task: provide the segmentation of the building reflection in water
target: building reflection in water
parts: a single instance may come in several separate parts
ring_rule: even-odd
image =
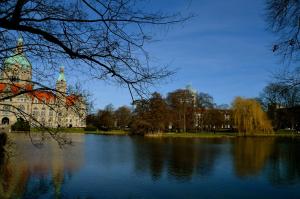
[[[0,199],[23,198],[37,198],[44,195],[47,198],[61,198],[61,189],[62,185],[71,175],[74,172],[80,168],[84,162],[83,157],[83,147],[84,137],[80,135],[72,136],[73,146],[67,146],[63,149],[59,148],[55,141],[47,141],[41,149],[34,147],[26,135],[17,135],[17,139],[13,138],[15,142],[14,153],[13,157],[9,158],[1,167],[0,176]]]

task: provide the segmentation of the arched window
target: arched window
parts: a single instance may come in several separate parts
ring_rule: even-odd
[[[9,118],[5,117],[3,118],[1,123],[3,124],[1,125],[9,125]]]

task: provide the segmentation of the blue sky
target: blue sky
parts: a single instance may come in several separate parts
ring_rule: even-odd
[[[253,0],[249,1],[243,0],[191,0],[187,1],[181,0],[154,0],[149,2],[149,9],[158,10],[168,12],[176,12],[180,11],[184,14],[192,13],[195,15],[192,19],[185,23],[172,26],[165,30],[157,29],[151,30],[159,41],[153,42],[144,46],[151,56],[150,61],[156,64],[167,65],[172,69],[178,69],[176,74],[166,82],[157,85],[151,90],[161,92],[164,96],[169,92],[184,87],[189,84],[195,89],[201,92],[207,92],[213,96],[217,104],[230,104],[235,96],[252,97],[256,97],[263,88],[271,79],[272,72],[276,71],[280,66],[279,58],[274,55],[271,50],[271,46],[275,38],[267,29],[267,25],[264,20],[264,0]],[[123,105],[130,105],[131,99],[128,90],[103,82],[86,82],[85,86],[93,95],[93,101],[95,109],[102,108],[107,104],[111,103],[116,107]]]

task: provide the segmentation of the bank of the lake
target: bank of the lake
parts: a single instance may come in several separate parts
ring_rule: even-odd
[[[242,133],[232,132],[215,132],[217,133],[210,132],[192,132],[194,133],[188,132],[171,132],[153,133],[149,133],[144,135],[145,137],[158,138],[165,138],[163,137],[170,138],[220,138],[224,138],[245,137],[243,136],[252,137],[300,137],[300,133],[293,131],[281,130],[276,132],[265,134],[267,133],[262,133],[250,134],[246,135]],[[56,129],[47,129],[51,131],[56,131],[66,133],[78,133],[85,134],[106,135],[117,135],[122,136],[131,135],[130,131],[121,130],[99,131],[101,130],[91,131],[85,131],[84,129],[80,128],[62,128],[58,130]],[[30,132],[45,132],[45,129],[40,129],[34,128],[30,130],[32,131]]]
[[[291,132],[284,132],[286,133],[281,132],[269,134],[260,133],[256,134],[245,135],[242,133],[212,133],[206,132],[192,133],[185,132],[181,133],[161,133],[147,134],[144,136],[148,137],[155,138],[173,138],[171,137],[178,138],[226,138],[245,137],[300,137],[300,135],[299,133]]]
[[[72,133],[70,134],[76,133],[85,134],[89,134],[106,135],[129,135],[129,133],[128,131],[120,130],[102,131],[98,130],[94,131],[86,131],[82,128],[67,128],[53,129],[35,128],[31,128],[31,132],[38,133],[43,132],[47,132],[47,131],[51,132],[68,133]]]

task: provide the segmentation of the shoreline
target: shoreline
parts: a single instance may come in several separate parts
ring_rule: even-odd
[[[226,138],[247,137],[300,137],[300,133],[294,132],[290,132],[280,131],[282,132],[273,133],[269,134],[261,133],[250,135],[244,135],[243,133],[239,133],[233,132],[235,133],[227,132],[228,133],[220,132],[215,132],[217,133],[209,132],[202,132],[192,133],[186,132],[178,133],[174,132],[158,133],[151,133],[143,135],[139,135],[148,138]],[[63,129],[58,133],[75,134],[73,133],[80,134],[92,134],[97,135],[118,136],[134,136],[134,134],[130,134],[130,133],[131,132],[122,130],[100,131],[84,131],[84,129]],[[42,132],[41,130],[37,129],[32,129],[31,132],[34,133],[38,133]],[[23,133],[21,132],[11,131],[13,132],[11,133]]]
[[[300,134],[298,133],[281,133],[265,134],[245,135],[237,133],[215,133],[217,134],[211,133],[205,133],[199,132],[201,133],[164,133],[152,134],[148,134],[144,135],[145,137],[154,138],[230,138],[247,137],[251,137],[255,138],[260,137],[300,137]]]

